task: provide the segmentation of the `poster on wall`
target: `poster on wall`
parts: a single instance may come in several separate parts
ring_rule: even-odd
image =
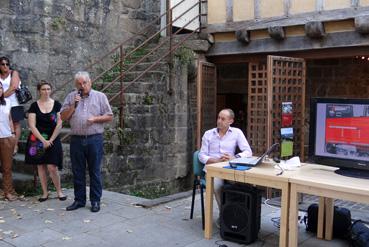
[[[282,102],[282,127],[291,127],[292,125],[292,102]]]
[[[293,128],[291,127],[287,128],[281,128],[281,157],[283,157],[292,156],[293,152]]]
[[[280,129],[281,139],[281,157],[285,157],[292,156],[293,154],[293,130],[292,123],[293,121],[292,102],[282,102],[282,117],[281,122],[282,128]]]

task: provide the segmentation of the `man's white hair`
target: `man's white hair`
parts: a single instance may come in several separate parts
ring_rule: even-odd
[[[76,73],[74,78],[75,80],[75,81],[80,78],[82,78],[86,81],[90,82],[91,81],[89,73],[86,71],[80,71]]]

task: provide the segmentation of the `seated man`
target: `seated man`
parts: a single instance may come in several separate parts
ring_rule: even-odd
[[[202,138],[202,142],[201,149],[199,153],[199,159],[202,163],[206,165],[214,163],[228,161],[235,158],[242,157],[248,157],[252,156],[252,151],[243,133],[240,129],[236,128],[230,126],[234,121],[235,116],[233,110],[229,109],[224,109],[219,112],[217,120],[217,127],[212,129],[205,132]],[[221,200],[221,189],[223,185],[223,180],[215,178],[214,181],[214,192],[218,207],[220,210]],[[237,146],[242,152],[235,154]],[[206,171],[206,167],[204,169],[206,173]]]

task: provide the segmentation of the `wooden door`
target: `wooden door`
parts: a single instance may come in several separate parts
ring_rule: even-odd
[[[305,113],[305,93],[306,65],[304,59],[299,58],[295,58],[275,56],[268,56],[268,86],[271,90],[268,104],[270,111],[269,118],[271,122],[268,126],[269,128],[268,133],[270,133],[268,143],[270,145],[281,140],[280,130],[282,126],[281,119],[282,107],[282,102],[292,102],[293,122],[292,120],[293,134],[293,156],[300,156],[300,160],[304,160],[304,135]]]
[[[267,141],[269,136],[268,129],[268,94],[267,71],[267,66],[266,62],[249,62],[249,75],[248,92],[247,115],[247,138],[250,145],[253,151],[254,155],[259,155],[265,152],[266,148],[268,145]]]
[[[217,85],[217,80],[216,67],[214,64],[202,61],[200,61],[198,68],[197,91],[197,126],[196,141],[196,145],[198,149],[201,147],[201,140],[202,136],[206,130],[216,127],[216,113]]]
[[[299,156],[302,161],[304,158],[304,130],[305,108],[305,77],[306,65],[304,59],[275,56],[268,56],[266,62],[255,62],[249,64],[249,78],[248,101],[248,140],[255,154],[258,155],[262,153],[274,143],[281,143],[281,137],[280,133],[281,125],[281,110],[282,102],[292,102],[293,110],[293,122],[292,124],[294,133],[293,138],[294,143],[293,148],[293,156]]]

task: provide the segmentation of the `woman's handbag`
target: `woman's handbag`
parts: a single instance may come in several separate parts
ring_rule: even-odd
[[[21,84],[19,88],[15,91],[17,99],[19,104],[24,104],[31,100],[32,100],[32,95],[27,86],[25,86]]]

